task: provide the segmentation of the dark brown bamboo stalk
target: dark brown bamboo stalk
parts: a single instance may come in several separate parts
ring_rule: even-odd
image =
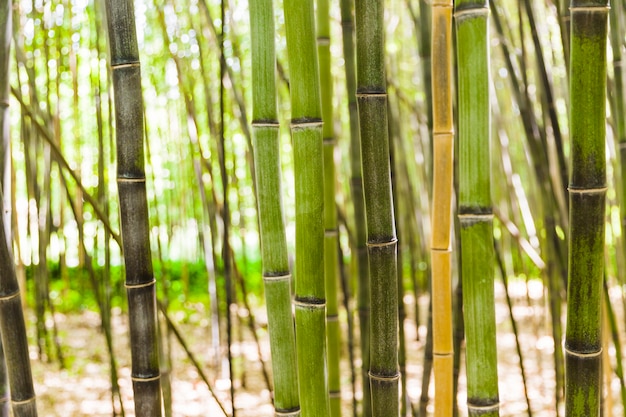
[[[140,65],[134,14],[133,0],[106,0],[106,6],[109,42],[111,54],[110,63],[113,76],[113,86],[115,97],[115,111],[117,154],[117,176],[124,258],[126,274],[126,285],[128,300],[133,389],[135,396],[135,410],[137,416],[161,416],[161,395],[156,310],[156,287],[151,258],[143,140],[144,132],[144,120]]]

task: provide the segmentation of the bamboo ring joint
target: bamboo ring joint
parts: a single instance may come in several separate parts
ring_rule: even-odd
[[[272,282],[286,281],[290,280],[292,275],[290,274],[285,274],[281,275],[265,275],[263,276],[263,280],[267,282]]]
[[[297,120],[291,122],[291,128],[295,130],[298,129],[314,128],[323,126],[323,124],[322,120]]]
[[[115,69],[129,68],[134,67],[140,67],[140,62],[135,62],[125,63],[113,65],[110,67],[114,70]]]
[[[377,97],[385,97],[387,96],[387,92],[383,91],[379,92],[358,92],[354,95],[358,98]]]
[[[392,376],[376,375],[374,374],[370,371],[368,374],[371,380],[386,382],[392,382],[397,381],[401,378],[399,372]]]
[[[579,6],[569,7],[570,12],[576,11],[577,12],[609,12],[607,11],[611,9],[609,5],[598,5],[594,6],[588,5],[584,5],[586,6]]]
[[[499,410],[499,403],[496,403],[492,405],[475,405],[468,402],[467,407],[468,405],[468,410],[479,411],[485,413]]]
[[[476,16],[487,15],[489,14],[489,8],[487,7],[480,7],[478,8],[469,8],[460,10],[455,12],[454,15],[455,19],[464,18],[468,18]]]
[[[609,187],[603,186],[605,187],[592,188],[580,189],[569,187],[568,186],[568,191],[572,194],[601,194],[606,192],[608,188]]]
[[[12,400],[11,403],[14,405],[23,405],[31,403],[35,401],[36,399],[36,397],[34,396],[30,398],[25,400],[19,401]]]
[[[458,214],[457,217],[461,220],[467,220],[486,221],[493,220],[494,216],[492,213],[486,214],[474,214],[468,213],[466,214]]]
[[[275,410],[275,416],[280,417],[286,417],[299,416],[300,414],[300,408],[298,407],[292,410]]]
[[[601,356],[603,352],[603,351],[602,347],[598,352],[582,353],[573,351],[567,348],[565,348],[565,352],[569,355],[580,358],[591,358]]]
[[[156,284],[156,279],[152,279],[151,281],[145,283],[137,284],[129,284],[125,283],[125,287],[128,289],[137,289],[151,286]]]
[[[312,302],[308,300],[303,300],[295,299],[293,302],[296,307],[298,307],[310,309],[325,309],[326,305],[325,300],[319,300],[319,302]]]
[[[0,297],[0,302],[7,301],[17,297],[21,294],[20,293],[19,288],[18,290],[10,294],[6,295]]]
[[[140,382],[149,382],[158,380],[162,377],[159,375],[152,377],[137,377],[131,376],[131,380],[133,381]]]
[[[263,128],[261,127],[272,128],[278,128],[280,125],[278,121],[253,121],[251,124],[252,127],[256,127]]]
[[[393,238],[392,240],[384,242],[367,242],[366,244],[368,248],[378,247],[382,247],[391,246],[397,244],[398,241],[397,238]]]
[[[318,45],[322,45],[327,46],[325,45],[330,45],[330,38],[328,37],[317,37],[317,43]]]
[[[337,322],[339,321],[339,317],[338,314],[334,314],[328,315],[327,313],[326,318],[327,322]]]
[[[33,396],[26,400],[19,401],[15,401],[11,400],[11,404],[16,405],[23,405],[31,403],[35,401],[36,397]]]

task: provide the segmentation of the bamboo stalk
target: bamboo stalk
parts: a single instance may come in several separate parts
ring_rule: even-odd
[[[0,3],[0,132],[1,137],[0,152],[0,179],[2,186],[3,196],[1,216],[2,220],[0,227],[4,227],[7,248],[12,248],[12,224],[11,213],[12,203],[11,198],[13,190],[11,178],[12,167],[11,162],[11,152],[9,102],[10,49],[12,34],[12,2],[7,0]],[[0,416],[8,417],[10,408],[10,397],[9,384],[4,349],[0,340]]]
[[[5,171],[10,165],[9,97],[9,73],[10,47],[12,36],[12,2],[8,0],[0,2],[0,129],[2,148],[0,177],[2,177],[2,185],[0,195],[0,210],[2,221],[0,225],[0,328],[2,356],[2,386],[3,390],[1,404],[2,415],[8,415],[9,396],[14,417],[37,417],[36,400],[30,365],[28,344],[20,291],[11,249],[10,218],[5,218],[5,213],[10,207],[10,199],[8,208],[5,193],[10,197],[12,190],[6,188]]]
[[[317,20],[317,47],[320,77],[320,90],[323,126],[322,132],[323,138],[324,196],[324,255],[326,306],[326,316],[328,384],[330,407],[330,415],[334,417],[341,416],[341,386],[340,363],[341,343],[338,307],[338,270],[339,262],[337,248],[338,242],[337,209],[335,200],[336,190],[336,181],[334,155],[336,141],[334,133],[333,112],[333,80],[331,72],[330,35],[330,0],[318,0],[316,4]]]
[[[571,0],[570,89],[571,98],[570,117],[571,151],[570,160],[571,167],[569,188],[570,206],[570,223],[568,285],[568,309],[565,342],[565,409],[566,417],[589,416],[599,416],[601,403],[602,309],[602,288],[604,269],[606,170],[605,141],[606,97],[606,42],[608,31],[608,0],[585,1]]]
[[[384,9],[382,0],[367,1],[357,0],[355,4],[357,71],[357,97],[361,142],[364,189],[371,292],[370,351],[370,364],[369,375],[373,416],[399,416],[398,336],[397,289],[397,243],[394,220],[390,172],[389,147],[387,115],[387,100],[383,27],[384,23]]]
[[[495,329],[493,223],[491,204],[489,81],[488,16],[488,0],[459,0],[455,4],[458,73],[459,115],[459,213],[462,268],[464,321],[466,333],[467,401],[469,416],[499,416],[499,409]]]
[[[325,314],[326,306],[324,272],[324,221],[323,135],[318,62],[315,40],[315,20],[313,0],[286,0],[284,7],[288,60],[290,73],[291,119],[291,131],[293,140],[296,220],[295,300],[296,342],[300,400],[303,417],[330,416],[326,363],[326,327]]]
[[[156,309],[156,281],[154,277],[151,258],[143,140],[144,132],[144,121],[140,66],[134,15],[134,6],[132,0],[106,0],[106,8],[109,42],[111,54],[110,63],[113,79],[117,151],[117,178],[126,280],[126,288],[128,300],[133,389],[135,397],[135,411],[138,416],[161,416],[161,394]]]
[[[432,99],[433,121],[433,204],[431,250],[433,310],[433,344],[435,391],[435,416],[451,416],[454,402],[453,395],[452,293],[451,264],[451,209],[453,190],[454,131],[452,109],[452,17],[453,5],[452,1],[438,0],[432,3]]]
[[[354,265],[357,282],[357,306],[359,321],[359,327],[361,358],[362,407],[362,417],[371,417],[370,387],[368,374],[369,368],[369,346],[370,292],[368,261],[366,242],[367,238],[366,231],[361,160],[361,146],[356,95],[356,81],[354,39],[354,20],[353,16],[354,0],[340,0],[342,28],[343,54],[345,63],[346,85],[350,125],[350,188],[354,213],[355,243],[356,261]]]

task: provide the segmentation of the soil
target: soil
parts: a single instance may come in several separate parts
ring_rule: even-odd
[[[99,329],[100,323],[99,314],[89,311],[66,315],[56,313],[56,317],[67,368],[60,369],[58,361],[39,360],[36,348],[31,347],[31,359],[40,415],[53,416],[109,416],[120,413],[119,403],[112,403],[108,356],[104,337]],[[549,319],[544,307],[543,287],[538,281],[527,287],[524,283],[510,284],[509,288],[514,304],[513,313],[517,322],[526,379],[526,386],[533,417],[556,417],[554,404],[555,390],[553,363],[554,344],[550,334]],[[232,348],[235,373],[236,415],[242,417],[274,416],[270,393],[264,380],[257,346],[247,328],[237,329],[234,337],[237,341]],[[528,415],[528,411],[515,337],[512,333],[509,311],[505,301],[503,287],[497,285],[498,367],[502,417]],[[223,414],[216,401],[176,339],[172,337],[170,341],[173,366],[171,376],[173,416],[219,416]],[[217,366],[209,366],[212,357],[210,323],[203,305],[190,306],[191,313],[177,312],[172,318],[180,328],[193,353],[204,367],[216,396],[226,409],[230,410],[230,387],[226,363],[220,363],[222,370],[216,370]],[[426,329],[423,324],[416,328],[414,320],[410,317],[405,324],[407,343],[407,394],[414,408],[419,406]],[[113,321],[114,341],[118,365],[118,379],[125,416],[134,417],[126,318],[120,311],[114,311]],[[261,354],[266,363],[267,369],[271,371],[270,356],[263,309],[255,311],[261,345]],[[349,364],[344,359],[342,391],[345,416],[352,416],[352,391]],[[614,413],[621,416],[622,408],[619,400],[619,382],[613,377],[610,391]],[[461,370],[458,400],[460,405],[465,403],[465,376]],[[414,299],[406,296],[407,312],[415,311]],[[421,318],[426,318],[426,299],[420,299]],[[431,383],[428,413],[433,411]],[[357,383],[356,398],[360,400],[360,388]],[[461,405],[460,416],[468,415]],[[35,329],[32,322],[28,329]],[[344,345],[344,357],[348,356]],[[240,311],[240,317],[247,312]]]

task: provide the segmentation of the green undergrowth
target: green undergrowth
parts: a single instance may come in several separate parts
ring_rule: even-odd
[[[157,281],[157,292],[159,300],[167,303],[169,310],[184,312],[199,303],[210,306],[208,273],[205,264],[200,262],[167,261],[154,264],[154,274]],[[79,313],[86,310],[98,311],[98,304],[93,282],[88,269],[84,266],[70,267],[56,263],[48,263],[47,270],[49,299],[55,311],[64,314]],[[112,266],[107,276],[103,267],[94,266],[93,272],[101,297],[108,293],[110,307],[120,309],[125,313],[127,309],[124,281],[124,271],[122,266]],[[243,278],[248,301],[263,300],[260,260],[237,261],[237,267]],[[37,265],[25,266],[27,303],[29,307],[35,307]],[[225,285],[222,270],[222,265],[218,264],[214,273],[220,309],[224,307],[225,296],[224,291]],[[236,285],[238,299],[241,300],[243,291],[239,281]]]

